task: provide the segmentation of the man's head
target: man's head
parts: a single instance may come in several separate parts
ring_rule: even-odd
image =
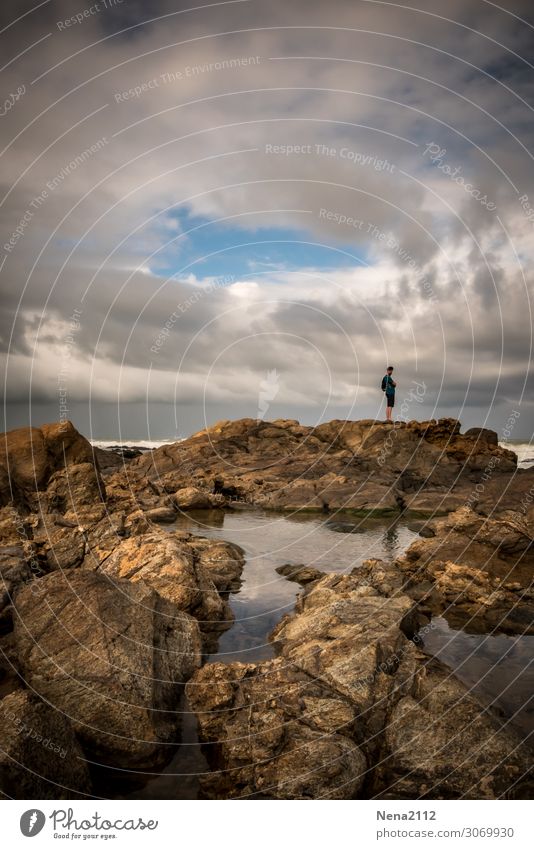
[[[387,372],[390,376],[391,375],[393,371],[393,367],[392,366],[388,366],[387,368]]]

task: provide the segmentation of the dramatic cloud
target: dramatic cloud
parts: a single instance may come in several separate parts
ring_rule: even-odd
[[[534,28],[528,3],[515,0],[502,9],[486,0],[418,3],[419,8],[372,0],[269,2],[249,0],[200,5],[103,0],[74,10],[70,1],[4,5],[1,14],[4,87],[0,257],[4,304],[0,326],[10,426],[60,418],[60,387],[76,425],[101,437],[132,436],[166,436],[173,417],[179,430],[193,430],[217,418],[257,414],[261,381],[274,380],[268,418],[288,414],[309,422],[336,416],[382,416],[379,383],[387,360],[396,364],[400,395],[417,381],[426,384],[424,402],[409,415],[459,415],[465,423],[503,428],[512,409],[522,411],[516,435],[530,438],[532,423],[530,372],[534,189],[531,64]]]

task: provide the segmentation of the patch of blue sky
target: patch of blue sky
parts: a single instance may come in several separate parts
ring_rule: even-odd
[[[302,228],[272,227],[243,228],[232,224],[222,224],[205,219],[179,214],[177,223],[179,235],[168,242],[150,261],[150,267],[156,273],[180,277],[192,273],[198,278],[232,275],[238,279],[255,272],[300,270],[308,268],[324,271],[367,264],[368,258],[360,245],[335,241],[325,243],[314,237],[305,226],[304,221]]]

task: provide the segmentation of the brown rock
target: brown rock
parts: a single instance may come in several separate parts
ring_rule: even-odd
[[[251,664],[210,664],[199,671],[187,687],[189,701],[197,713],[202,738],[210,742],[215,765],[220,765],[223,770],[204,777],[203,786],[205,794],[214,798],[234,798],[254,796],[283,799],[329,798],[342,799],[353,797],[362,786],[367,770],[366,759],[357,745],[343,733],[354,722],[354,713],[348,704],[324,691],[304,675],[290,669],[279,659],[256,667]]]
[[[3,472],[0,476],[0,506],[6,504],[13,499],[20,501],[35,491],[44,489],[51,475],[69,464],[88,463],[94,465],[93,451],[89,442],[77,432],[71,422],[67,422],[44,425],[40,428],[20,428],[1,435],[0,444],[0,468]]]
[[[494,718],[450,675],[444,676],[440,663],[432,662],[420,673],[415,693],[400,700],[390,715],[386,731],[386,743],[388,752],[379,768],[381,773],[387,773],[385,789],[377,794],[379,798],[400,799],[432,798],[499,799],[528,777],[528,758],[515,733],[499,726]]]
[[[15,595],[15,638],[18,661],[23,678],[33,690],[71,721],[85,751],[98,760],[118,768],[146,768],[166,759],[167,748],[161,744],[175,739],[177,725],[178,685],[187,679],[200,662],[200,643],[197,623],[143,583],[119,580],[111,581],[106,576],[80,569],[63,573],[55,572],[25,586]]]
[[[426,611],[445,616],[452,627],[462,627],[471,632],[501,631],[508,633],[534,633],[534,590],[531,585],[534,569],[534,527],[527,516],[509,511],[494,518],[489,518],[475,512],[468,507],[462,507],[445,518],[431,523],[434,534],[431,538],[415,540],[397,564],[405,578],[406,591],[420,602]]]
[[[214,496],[207,492],[201,490],[195,487],[190,486],[177,490],[174,496],[173,501],[176,507],[180,510],[211,509],[215,506],[220,506],[225,501],[219,496]]]
[[[211,799],[257,795],[273,798],[353,798],[358,795],[392,798],[447,798],[464,793],[470,798],[496,798],[509,791],[528,769],[528,757],[514,733],[501,728],[498,719],[476,702],[442,665],[422,654],[408,637],[416,632],[418,615],[412,600],[403,591],[403,574],[392,564],[370,561],[350,575],[326,575],[314,583],[298,598],[295,614],[285,617],[270,637],[276,641],[279,658],[258,664],[208,664],[196,673],[187,685],[188,698],[198,717],[200,737],[206,744],[213,772],[202,780],[203,790]],[[450,776],[462,774],[456,785]]]
[[[105,548],[99,551],[100,563],[95,560],[95,551],[91,552],[92,565],[113,579],[125,578],[133,582],[141,581],[149,585],[163,597],[198,620],[204,637],[211,647],[218,634],[232,623],[233,617],[230,607],[219,593],[236,584],[243,568],[244,558],[239,548],[228,543],[193,538],[185,540],[179,536],[154,527],[127,539],[111,540],[112,549],[110,554]]]
[[[176,511],[170,507],[160,506],[151,509],[146,512],[147,518],[156,523],[173,523],[177,517]]]
[[[240,499],[270,509],[346,510],[362,512],[391,513],[406,509],[433,514],[456,509],[486,472],[489,463],[493,463],[495,479],[516,474],[517,457],[511,452],[499,447],[492,432],[461,435],[459,422],[453,419],[388,424],[372,420],[328,422],[313,428],[282,420],[270,423],[251,419],[223,421],[181,442],[165,446],[130,462],[129,473],[147,474],[162,482],[166,491],[190,489],[192,479],[228,498]],[[182,493],[176,502],[181,509],[194,509],[191,504],[208,506],[210,493],[200,488],[200,493]]]
[[[92,795],[88,768],[70,722],[61,711],[56,710],[26,690],[19,690],[8,695],[0,701],[0,790],[5,797],[17,799],[62,799],[81,798]]]

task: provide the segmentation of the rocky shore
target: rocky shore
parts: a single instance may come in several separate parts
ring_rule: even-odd
[[[373,421],[331,422],[309,429],[292,420],[264,422],[249,419],[220,423],[181,442],[135,456],[104,457],[68,422],[2,434],[0,453],[0,791],[15,798],[68,798],[99,795],[97,764],[136,774],[162,768],[179,746],[184,689],[198,720],[199,734],[212,771],[201,780],[206,798],[420,798],[532,798],[528,755],[509,724],[481,705],[445,667],[421,652],[419,633],[439,614],[453,626],[477,633],[534,634],[534,470],[518,470],[514,453],[500,447],[494,432],[475,428],[461,435],[459,422],[451,419],[393,425]],[[303,585],[294,612],[283,617],[270,636],[276,657],[260,663],[204,663],[233,619],[227,595],[238,590],[245,559],[239,546],[167,527],[184,511],[230,510],[239,507],[364,515],[404,515],[418,521],[419,537],[395,563],[370,560],[343,576],[308,567],[284,567],[283,574]]]
[[[517,470],[517,457],[512,451],[499,447],[497,433],[476,427],[461,435],[459,422],[453,419],[388,423],[371,420],[330,422],[314,427],[301,426],[296,420],[262,421],[243,419],[238,421],[223,421],[181,442],[160,447],[133,460],[128,467],[133,487],[137,478],[145,475],[169,495],[181,488],[194,488],[209,496],[218,494],[229,500],[238,500],[266,509],[284,510],[343,511],[389,515],[404,511],[423,515],[444,514],[467,503],[489,514],[496,509],[509,509],[520,504],[534,482],[532,470]]]

